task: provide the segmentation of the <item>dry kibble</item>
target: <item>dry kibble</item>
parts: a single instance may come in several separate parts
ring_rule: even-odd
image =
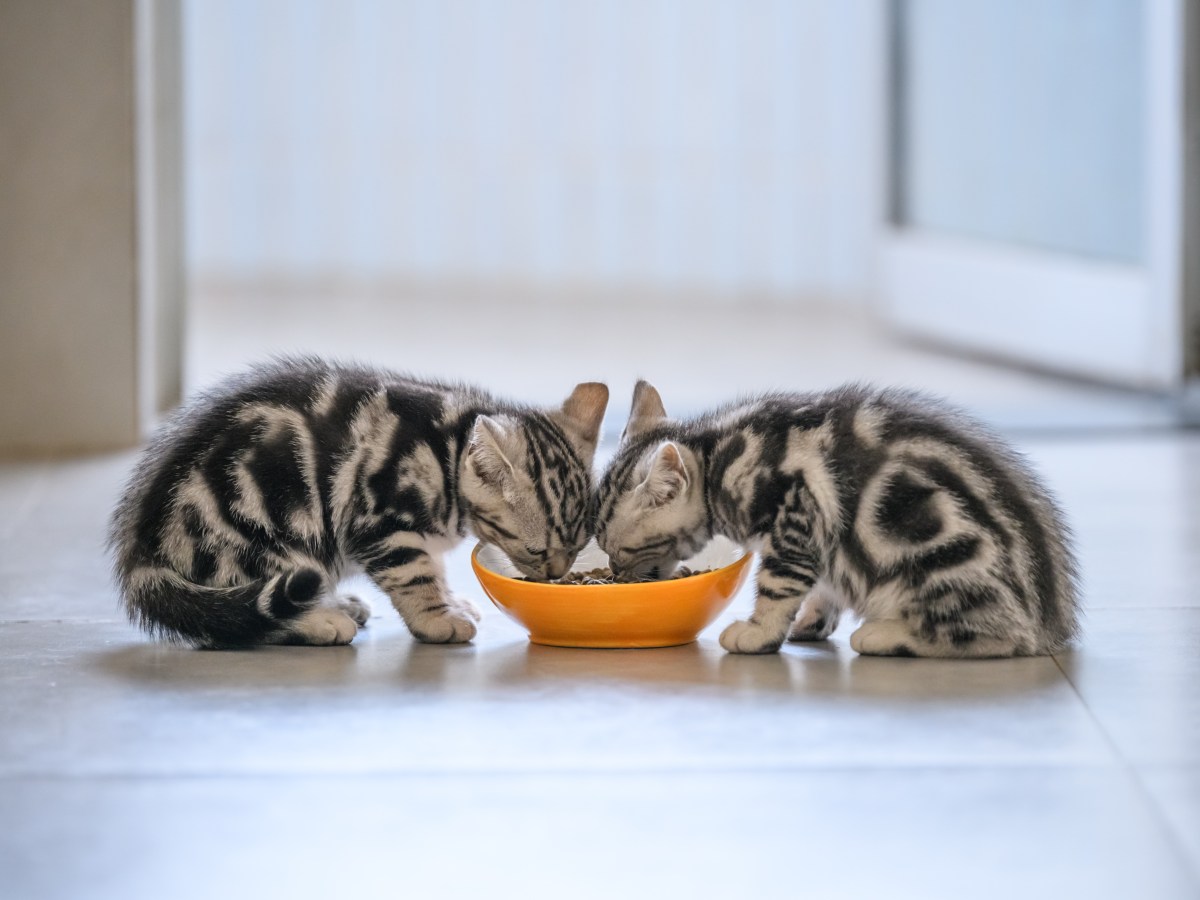
[[[600,567],[588,571],[576,572],[570,572],[559,580],[561,584],[613,584],[617,580],[609,568]]]
[[[585,571],[572,571],[555,583],[570,585],[602,585],[622,583],[654,581],[652,579],[624,576],[616,577],[608,567],[600,567]],[[668,580],[675,580],[714,571],[713,569],[693,570],[685,566],[679,566]]]

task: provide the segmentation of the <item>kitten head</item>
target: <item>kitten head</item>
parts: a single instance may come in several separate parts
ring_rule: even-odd
[[[597,383],[579,384],[561,408],[547,413],[527,411],[478,417],[473,424],[459,484],[476,536],[499,547],[526,577],[537,580],[553,580],[565,574],[590,536],[593,516],[594,486],[591,467],[608,398],[607,386]]]
[[[653,577],[666,577],[679,563],[701,549],[711,536],[704,501],[699,462],[694,452],[672,438],[672,430],[658,392],[649,384],[640,380],[635,388],[631,412],[617,454],[600,481],[596,530],[598,544],[609,556],[614,573]]]

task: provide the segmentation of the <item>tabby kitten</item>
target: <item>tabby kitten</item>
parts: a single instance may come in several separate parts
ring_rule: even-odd
[[[729,406],[688,422],[669,421],[656,389],[639,381],[622,443],[600,484],[597,538],[616,570],[662,576],[718,533],[757,549],[762,558],[756,575],[757,596],[752,617],[726,627],[719,640],[728,652],[774,653],[785,639],[809,641],[827,638],[847,605],[863,620],[849,641],[859,654],[944,657],[987,657],[1048,654],[1066,646],[1077,630],[1076,568],[1063,519],[1047,491],[1016,454],[982,426],[924,395],[854,386],[812,395],[775,394]]]
[[[468,532],[499,546],[529,579],[560,578],[589,537],[594,487],[590,468],[609,392],[603,383],[579,384],[560,410],[544,412],[503,402],[471,387],[426,382],[386,372],[307,359],[284,359],[231,379],[178,414],[147,447],[112,518],[110,540],[125,608],[133,620],[155,635],[208,647],[242,647],[262,643],[345,644],[370,613],[362,602],[334,594],[340,577],[363,569],[386,594],[416,638],[433,643],[470,641],[475,634],[479,611],[447,590],[441,556]]]

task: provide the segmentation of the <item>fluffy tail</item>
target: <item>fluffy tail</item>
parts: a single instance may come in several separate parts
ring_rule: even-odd
[[[252,646],[285,629],[288,621],[317,605],[324,584],[321,574],[314,569],[303,568],[239,586],[220,588],[197,585],[166,569],[137,569],[121,580],[123,605],[131,620],[153,636],[176,642],[186,641],[205,648],[238,648]]]

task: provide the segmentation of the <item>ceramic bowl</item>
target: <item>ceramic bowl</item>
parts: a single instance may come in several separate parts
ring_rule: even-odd
[[[716,538],[700,553],[682,564],[694,570],[713,569],[690,577],[640,583],[591,585],[526,582],[504,554],[494,546],[480,543],[471,554],[472,567],[486,594],[499,609],[528,632],[531,642],[554,646],[600,648],[643,648],[672,646],[690,643],[728,607],[748,576],[752,555],[725,538]],[[607,566],[608,558],[593,541],[580,553],[571,570],[586,571]]]

